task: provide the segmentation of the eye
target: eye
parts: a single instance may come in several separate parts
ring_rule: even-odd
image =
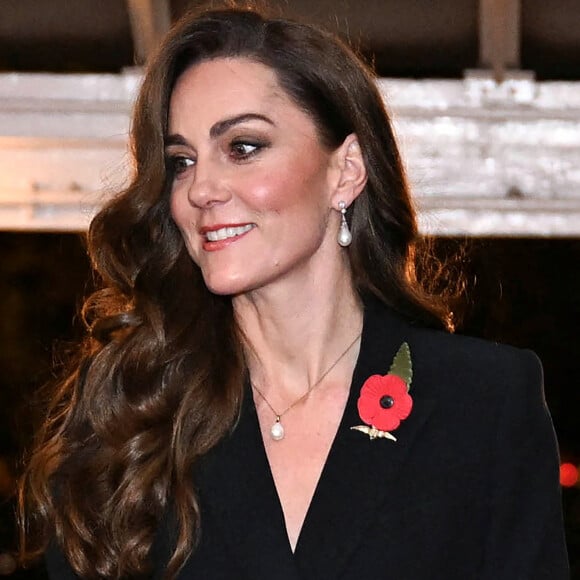
[[[238,160],[245,160],[251,157],[259,152],[265,145],[264,143],[255,142],[247,140],[239,140],[231,143],[230,148],[230,155],[233,159]]]
[[[184,173],[188,168],[195,165],[195,160],[185,156],[181,155],[175,155],[167,158],[166,163],[167,168],[173,175],[177,176]]]

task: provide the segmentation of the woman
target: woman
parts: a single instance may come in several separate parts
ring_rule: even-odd
[[[30,517],[49,546],[47,560],[52,578],[126,578],[131,577],[287,579],[566,578],[566,567],[556,471],[557,459],[551,423],[542,398],[541,368],[534,354],[445,333],[449,318],[443,302],[423,293],[414,277],[416,223],[392,131],[372,75],[340,41],[309,26],[263,17],[255,11],[227,9],[187,17],[174,28],[150,65],[137,104],[132,133],[136,173],[130,186],[95,218],[89,234],[91,256],[106,288],[91,298],[85,308],[92,331],[75,371],[59,389],[29,468],[27,482]]]

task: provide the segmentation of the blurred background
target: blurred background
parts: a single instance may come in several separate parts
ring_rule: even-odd
[[[297,17],[331,28],[350,41],[377,72],[381,90],[392,113],[416,198],[422,232],[434,239],[436,252],[465,273],[468,288],[458,310],[465,316],[458,331],[534,349],[544,362],[546,394],[561,448],[561,478],[568,544],[574,579],[580,579],[580,489],[577,476],[580,463],[580,342],[576,334],[580,321],[580,14],[578,0],[274,0],[264,3],[278,13]],[[13,489],[21,455],[30,443],[39,388],[53,378],[55,361],[74,344],[83,331],[76,312],[93,284],[82,236],[88,221],[103,199],[123,184],[130,171],[126,152],[130,109],[144,62],[172,21],[199,2],[183,0],[0,0],[0,574],[12,578],[43,578],[44,570],[17,571],[10,555],[14,547]]]

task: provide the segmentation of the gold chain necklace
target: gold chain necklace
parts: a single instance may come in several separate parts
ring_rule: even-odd
[[[259,388],[254,383],[250,381],[253,388],[261,397],[270,409],[275,414],[275,421],[270,430],[271,438],[275,441],[279,441],[283,439],[285,435],[285,431],[280,419],[294,407],[309,396],[310,394],[336,366],[350,350],[358,340],[362,333],[359,333],[346,349],[317,380],[304,395],[301,396],[290,405],[286,409],[280,413],[276,411]]]

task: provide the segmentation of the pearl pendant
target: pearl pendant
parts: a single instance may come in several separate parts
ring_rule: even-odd
[[[348,226],[347,222],[343,220],[340,226],[338,238],[338,242],[340,246],[345,247],[349,246],[352,241],[352,235]]]
[[[349,228],[348,224],[346,220],[346,202],[340,200],[339,205],[339,210],[341,213],[341,223],[339,228],[338,239],[337,238],[338,244],[342,247],[346,247],[350,245],[352,241],[352,235]]]
[[[272,426],[270,431],[271,437],[274,441],[279,441],[283,439],[285,434],[284,429],[280,421],[280,417],[277,417],[275,422]]]

